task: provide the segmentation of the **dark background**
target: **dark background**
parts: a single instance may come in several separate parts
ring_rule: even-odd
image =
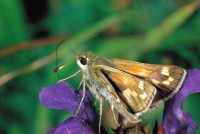
[[[65,111],[58,111],[44,108],[39,102],[38,95],[43,87],[50,86],[56,83],[58,79],[56,74],[51,71],[56,67],[55,58],[56,47],[60,41],[66,41],[58,50],[58,61],[59,65],[70,63],[67,67],[60,72],[60,79],[68,76],[79,69],[75,63],[75,57],[67,45],[68,43],[76,52],[87,51],[92,51],[99,55],[110,58],[119,58],[157,64],[172,64],[180,66],[186,69],[200,68],[200,11],[195,1],[190,0],[100,0],[26,0],[1,0],[0,3],[0,96],[0,134],[45,134],[49,129],[63,121],[70,114]],[[200,125],[200,110],[199,106],[200,98],[198,93],[187,98],[183,108],[188,111],[196,122]],[[162,111],[163,105],[155,111],[144,115],[144,121],[146,124],[149,120],[162,122]],[[80,81],[80,76],[71,79],[68,81],[75,89]],[[199,129],[197,133],[200,133]]]

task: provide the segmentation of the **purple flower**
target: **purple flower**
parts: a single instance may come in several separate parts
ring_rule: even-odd
[[[92,105],[92,97],[90,93],[91,92],[86,91],[86,95],[79,111],[76,117],[70,117],[50,131],[48,134],[70,134],[68,133],[75,134],[84,134],[82,133],[89,134],[96,134],[98,129],[98,122],[94,107]],[[61,110],[66,110],[75,113],[79,106],[82,95],[82,90],[79,90],[75,92],[71,87],[63,82],[61,82],[49,88],[43,88],[39,95],[40,101],[45,107],[50,108]]]
[[[200,86],[199,88],[200,78],[200,70],[195,69],[189,71],[185,80],[181,88],[177,94],[171,99],[165,103],[164,113],[163,120],[163,126],[165,129],[166,134],[178,134],[182,133],[187,134],[193,134],[197,128],[197,124],[192,120],[189,114],[190,113],[183,112],[182,109],[185,98],[191,94],[200,92]]]

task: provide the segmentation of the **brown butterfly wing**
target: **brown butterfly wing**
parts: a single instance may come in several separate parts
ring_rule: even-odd
[[[158,90],[154,100],[154,103],[157,103],[159,101],[164,101],[171,97],[172,96],[178,91],[181,86],[186,75],[186,71],[183,69],[179,67],[171,65],[158,65],[148,64],[136,62],[128,61],[126,60],[112,59],[113,67],[130,74],[137,77],[142,78],[148,81],[154,85]]]
[[[133,113],[137,113],[139,115],[144,112],[148,110],[154,98],[156,93],[156,89],[153,85],[148,82],[141,79],[128,74],[120,71],[115,71],[115,69],[101,69],[101,71],[105,77],[109,82],[115,90],[122,102],[130,108]]]

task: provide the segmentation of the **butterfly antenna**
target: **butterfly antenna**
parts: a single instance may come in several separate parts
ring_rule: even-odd
[[[66,42],[67,44],[67,45],[74,55],[77,56],[77,54],[72,48],[69,44],[70,43]]]
[[[66,64],[62,66],[58,66],[58,50],[60,46],[66,42],[67,44],[67,45],[72,52],[76,57],[77,54],[76,53],[68,43],[69,42],[63,41],[62,41],[59,43],[58,44],[56,48],[56,68],[52,71],[57,73],[58,81],[59,79],[59,75],[58,71],[62,69],[66,66],[69,64]]]

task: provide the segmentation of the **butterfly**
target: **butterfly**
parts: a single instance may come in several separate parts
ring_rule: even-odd
[[[100,103],[100,121],[99,125],[101,125],[102,107],[102,102],[103,100],[107,101],[110,105],[111,109],[117,111],[121,115],[129,120],[130,122],[135,123],[141,122],[140,116],[144,113],[157,106],[163,102],[167,100],[177,93],[180,88],[181,87],[186,75],[186,71],[182,68],[177,66],[169,65],[159,65],[149,64],[131,61],[119,59],[109,59],[99,56],[98,56],[91,52],[83,52],[76,55],[76,62],[80,69],[76,74],[70,76],[70,78],[81,72],[83,77],[82,81],[83,85],[83,96],[76,115],[80,108],[85,95],[85,87],[87,86],[88,88],[97,99]],[[117,124],[118,123],[116,118],[113,113],[114,118]]]

